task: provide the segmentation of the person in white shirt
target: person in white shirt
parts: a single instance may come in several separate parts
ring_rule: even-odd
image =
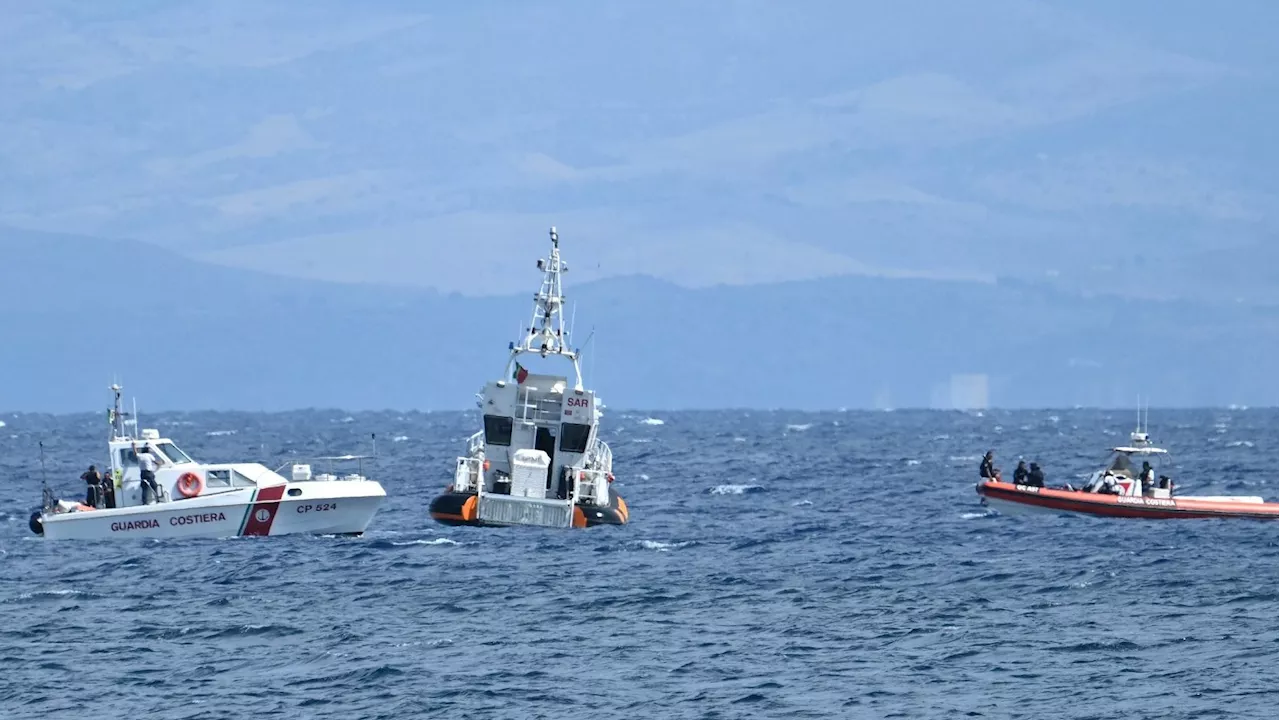
[[[153,453],[148,445],[144,445],[140,451],[135,444],[133,449],[138,462],[142,484],[143,504],[151,504],[160,500],[159,488],[155,478],[155,471],[159,465],[159,460]],[[148,501],[148,489],[152,498]]]

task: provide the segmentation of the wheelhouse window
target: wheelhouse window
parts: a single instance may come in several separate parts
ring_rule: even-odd
[[[1113,473],[1122,474],[1133,474],[1133,466],[1130,457],[1125,453],[1116,453],[1110,468]]]
[[[561,427],[559,448],[561,452],[576,453],[586,453],[592,425],[573,423],[562,423]]]
[[[256,487],[256,482],[236,470],[229,468],[218,468],[205,470],[206,486],[210,488],[233,488]]]
[[[502,446],[510,446],[513,429],[513,419],[509,417],[485,415],[484,420],[485,438],[487,444]]]
[[[173,443],[168,442],[154,444],[156,449],[173,464],[192,463],[195,462]]]

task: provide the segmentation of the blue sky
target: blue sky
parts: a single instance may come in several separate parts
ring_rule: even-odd
[[[693,288],[856,274],[973,279],[1015,275],[1073,288],[1120,287],[1145,294],[1232,294],[1274,299],[1277,237],[1277,11],[1274,2],[1002,2],[517,3],[53,2],[9,6],[0,37],[0,225],[138,239],[220,264],[319,279],[428,287],[474,295],[503,294],[527,284],[527,266],[552,223],[574,247],[576,281],[642,272]]]

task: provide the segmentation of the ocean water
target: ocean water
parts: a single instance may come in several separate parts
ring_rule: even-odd
[[[1043,463],[1052,484],[1076,479],[1094,468],[1133,425],[1129,413],[1063,410],[1027,412],[760,412],[608,413],[604,430],[616,453],[618,486],[632,509],[630,526],[579,531],[445,528],[425,513],[477,419],[474,413],[160,413],[143,419],[200,459],[259,460],[273,468],[298,455],[366,451],[375,432],[380,457],[376,474],[392,495],[363,538],[289,537],[191,541],[46,542],[25,527],[41,490],[37,442],[44,440],[48,477],[68,497],[81,493],[78,472],[104,457],[105,416],[5,415],[0,433],[0,717],[7,718],[764,718],[1275,718],[1278,700],[1278,525],[1253,521],[1139,521],[1057,516],[1004,517],[983,510],[974,491],[979,454],[992,447],[1007,474],[1020,454]],[[1184,492],[1278,495],[1276,410],[1153,411],[1152,437],[1175,453],[1169,470]]]

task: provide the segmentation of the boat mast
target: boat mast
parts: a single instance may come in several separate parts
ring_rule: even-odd
[[[109,389],[114,393],[114,405],[109,417],[111,429],[111,434],[109,439],[117,439],[124,436],[124,415],[121,405],[121,395],[122,387],[117,383],[110,386]]]
[[[569,359],[574,367],[575,389],[582,390],[582,380],[577,353],[570,349],[570,338],[565,329],[564,304],[561,275],[569,269],[560,259],[558,233],[553,225],[550,229],[551,250],[549,258],[537,260],[537,266],[543,273],[542,285],[534,298],[534,306],[530,325],[521,342],[511,344],[511,352],[504,377],[509,377],[517,357],[524,353],[535,353],[545,358],[549,355],[558,355]]]
[[[1140,447],[1145,447],[1149,442],[1149,437],[1148,433],[1149,427],[1149,419],[1148,426],[1144,429],[1142,401],[1139,393],[1137,407],[1137,423],[1134,431],[1131,435],[1131,444]]]

